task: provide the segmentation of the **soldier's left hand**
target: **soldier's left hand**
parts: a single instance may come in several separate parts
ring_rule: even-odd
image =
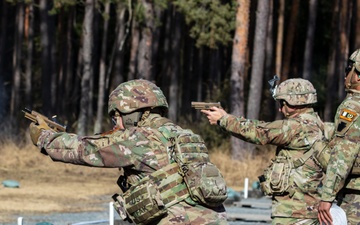
[[[318,219],[320,224],[328,225],[332,225],[333,224],[332,221],[333,221],[332,217],[330,213],[330,210],[332,203],[330,202],[321,201],[319,204],[318,209]]]
[[[37,146],[37,143],[40,136],[42,130],[51,130],[51,129],[41,117],[37,116],[36,118],[37,120],[37,124],[33,123],[31,123],[29,127],[31,140],[32,140],[33,144]]]

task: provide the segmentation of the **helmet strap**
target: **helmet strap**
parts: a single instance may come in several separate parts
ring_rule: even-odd
[[[150,110],[147,110],[143,112],[141,117],[141,121],[143,121],[148,118],[150,114]]]

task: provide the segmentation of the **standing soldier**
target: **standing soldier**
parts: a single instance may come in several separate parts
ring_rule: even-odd
[[[248,119],[228,114],[222,109],[213,106],[210,110],[201,110],[206,114],[210,124],[216,124],[230,132],[234,136],[248,142],[263,145],[268,144],[277,145],[276,158],[269,167],[265,170],[264,175],[259,177],[262,190],[266,194],[272,196],[272,224],[317,224],[317,206],[320,195],[318,190],[324,174],[321,168],[314,158],[314,151],[312,147],[315,141],[323,137],[324,124],[312,107],[317,101],[317,94],[315,89],[309,81],[300,78],[284,80],[279,86],[272,89],[273,97],[279,104],[279,111],[283,113],[286,119],[269,122],[265,122],[253,119]]]
[[[190,130],[183,129],[164,117],[168,109],[168,103],[160,88],[148,81],[139,79],[126,82],[121,84],[110,94],[108,110],[115,127],[112,132],[91,136],[84,136],[63,132],[57,133],[50,129],[41,118],[37,117],[38,124],[31,123],[30,128],[30,133],[33,143],[38,146],[42,153],[48,155],[55,161],[95,167],[122,168],[124,173],[117,181],[123,193],[113,195],[115,207],[122,219],[129,220],[138,224],[227,224],[225,211],[222,203],[227,197],[225,182],[219,171],[209,160],[207,149],[201,137]],[[207,170],[211,170],[211,177],[207,176]]]
[[[359,117],[360,113],[360,48],[350,56],[348,66],[345,70],[345,87],[347,92],[347,96],[338,108],[334,119],[335,129],[335,133],[327,146],[330,149],[331,155],[327,168],[322,190],[321,201],[319,205],[319,213],[318,217],[320,222],[330,225],[333,220],[330,214],[330,207],[337,197],[337,204],[343,208],[346,213],[349,224],[360,224],[360,160],[359,156],[360,130],[360,121]]]

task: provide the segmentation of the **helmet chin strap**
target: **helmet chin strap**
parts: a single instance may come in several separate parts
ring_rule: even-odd
[[[352,83],[351,82],[351,81],[353,77],[353,76],[357,76],[355,77],[358,78],[358,76],[356,72],[355,71],[355,67],[353,66],[351,70],[347,76],[346,75],[345,84],[346,89],[356,89],[356,87],[360,86],[360,82]]]

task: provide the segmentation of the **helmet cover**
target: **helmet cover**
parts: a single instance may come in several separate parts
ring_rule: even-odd
[[[108,109],[108,113],[110,114],[116,110],[124,114],[130,113],[142,108],[151,107],[149,108],[161,107],[168,108],[168,104],[166,98],[160,88],[153,83],[149,81],[142,79],[138,79],[136,80],[131,80],[120,84],[109,96]]]
[[[274,91],[274,92],[273,96],[275,100],[284,100],[289,104],[293,106],[297,106],[313,104],[317,102],[317,95],[316,90],[310,81],[304,79],[298,78],[292,78],[294,79],[290,79],[286,80],[280,84],[278,86]]]
[[[358,49],[354,52],[353,52],[349,58],[349,60],[350,60],[354,63],[353,65],[358,72],[360,72],[360,49]]]

